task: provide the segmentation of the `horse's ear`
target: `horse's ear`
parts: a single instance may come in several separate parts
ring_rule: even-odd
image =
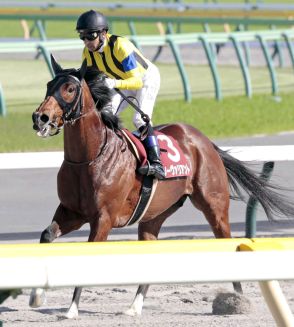
[[[64,70],[61,67],[56,61],[53,55],[51,53],[51,63],[53,70],[56,76],[59,72],[60,73]]]
[[[84,77],[86,73],[87,69],[87,61],[85,58],[81,66],[80,71],[80,79],[82,80]]]

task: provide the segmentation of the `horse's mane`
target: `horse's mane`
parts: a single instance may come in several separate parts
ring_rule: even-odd
[[[118,116],[114,115],[112,111],[111,104],[112,97],[114,92],[107,87],[104,82],[106,75],[102,72],[97,69],[92,67],[88,67],[84,78],[89,88],[97,109],[100,113],[102,119],[106,126],[114,130],[119,130],[123,128],[121,121]],[[80,69],[71,68],[69,69],[63,69],[60,75],[64,76],[69,75],[75,76],[80,79]]]
[[[94,68],[88,67],[84,78],[89,88],[94,101],[96,105],[96,109],[101,113],[101,117],[106,126],[115,130],[119,130],[123,127],[121,121],[118,116],[114,115],[110,104],[113,96],[113,91],[106,86],[104,82],[106,75]]]

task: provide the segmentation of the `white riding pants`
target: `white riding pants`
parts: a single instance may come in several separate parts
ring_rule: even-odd
[[[140,108],[144,113],[148,115],[151,120],[153,111],[156,98],[159,91],[160,85],[160,74],[158,68],[154,64],[150,63],[146,72],[143,78],[143,87],[138,90],[120,90],[126,97],[131,97],[130,100]],[[116,92],[112,99],[112,110],[115,115],[119,115],[122,111],[128,107],[129,103],[125,100]],[[141,117],[140,113],[139,113],[133,108],[131,109],[134,110],[133,122],[137,130],[138,129],[145,124]],[[137,101],[133,99],[135,97]]]

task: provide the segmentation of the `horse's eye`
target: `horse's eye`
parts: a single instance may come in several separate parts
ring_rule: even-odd
[[[63,99],[65,102],[70,103],[74,100],[77,89],[77,88],[74,84],[70,83],[65,83],[61,86],[60,90],[60,94]]]

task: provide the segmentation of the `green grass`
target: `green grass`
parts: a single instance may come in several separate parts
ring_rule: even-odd
[[[160,64],[162,84],[153,118],[154,124],[177,122],[185,122],[196,126],[211,138],[217,138],[265,133],[273,133],[284,131],[294,130],[294,95],[292,91],[294,87],[294,76],[291,68],[277,69],[279,84],[281,88],[281,102],[271,96],[268,72],[265,68],[257,68],[251,69],[252,83],[255,94],[251,101],[244,96],[244,87],[240,69],[234,66],[220,67],[220,73],[224,96],[224,100],[220,102],[214,101],[213,83],[209,69],[205,66],[190,65],[186,67],[189,77],[194,100],[189,104],[183,101],[183,93],[181,81],[175,64]],[[46,84],[51,78],[45,63],[41,60],[0,60],[1,74],[1,80],[7,104],[7,117],[0,119],[0,152],[54,150],[62,148],[62,135],[43,140],[37,137],[32,129],[31,114],[36,109],[43,99],[46,91]],[[128,109],[122,116],[127,128],[132,129],[132,109]],[[60,62],[64,68],[79,67],[80,62]]]
[[[190,124],[198,128],[205,134],[211,138],[220,138],[253,135],[254,134],[271,134],[283,131],[290,131],[294,130],[294,116],[293,112],[294,104],[294,94],[281,94],[281,102],[277,102],[274,98],[268,95],[256,95],[250,100],[244,97],[227,97],[221,102],[217,102],[213,99],[206,99],[202,98],[196,99],[189,104],[181,100],[162,100],[158,102],[154,111],[153,118],[154,124],[170,123],[175,122],[182,122]],[[0,152],[39,151],[61,150],[63,142],[62,133],[57,136],[46,139],[42,139],[36,136],[35,132],[32,128],[31,114],[38,104],[33,102],[22,105],[22,108],[18,108],[9,112],[8,116],[4,118],[0,118]],[[133,110],[130,108],[123,113],[122,118],[125,126],[133,130],[132,119]]]
[[[218,138],[242,136],[246,136],[256,134],[272,134],[277,132],[294,130],[294,115],[293,111],[294,99],[294,95],[290,94],[281,94],[281,102],[277,102],[274,98],[268,95],[256,95],[250,100],[245,97],[236,97],[234,96],[225,98],[222,102],[217,102],[212,99],[205,99],[201,98],[193,101],[191,104],[184,103],[180,101],[167,101],[159,102],[154,112],[154,120],[156,123],[177,122],[183,122],[191,124],[199,129],[211,138]]]
[[[27,105],[40,103],[46,91],[46,84],[51,78],[47,67],[43,60],[0,60],[1,74],[1,81],[8,107],[8,111],[12,112],[23,110],[23,105]],[[212,76],[208,66],[194,65],[185,65],[193,97],[214,97],[214,86]],[[158,64],[161,74],[161,87],[159,95],[159,99],[163,100],[183,98],[183,88],[181,80],[176,64],[172,63],[168,64]],[[218,66],[223,95],[225,97],[232,95],[245,95],[244,83],[239,66]],[[252,67],[250,71],[253,93],[258,93],[271,94],[271,85],[268,70],[264,67]],[[288,67],[284,68],[276,68],[278,84],[282,92],[292,91],[294,87],[294,74],[291,68]],[[77,61],[66,62],[60,61],[64,68],[75,67],[79,67],[81,63]]]
[[[190,104],[183,101],[183,87],[177,67],[172,63],[159,64],[162,80],[162,85],[153,117],[154,124],[177,122],[185,122],[197,127],[211,138],[218,138],[244,136],[263,133],[267,134],[294,130],[294,74],[291,68],[276,69],[277,77],[281,92],[280,99],[270,96],[271,88],[268,70],[263,67],[255,67],[250,69],[254,97],[250,100],[244,97],[244,84],[241,73],[240,68],[236,66],[224,66],[218,67],[220,75],[224,100],[220,102],[214,101],[214,86],[210,71],[207,65],[185,65],[188,75],[192,92],[193,100]],[[63,140],[62,134],[45,140],[37,137],[32,128],[31,114],[36,109],[43,99],[46,91],[46,84],[51,78],[45,63],[41,60],[8,60],[0,59],[0,77],[7,105],[8,116],[4,118],[0,116],[0,152],[39,151],[62,150]],[[46,25],[47,34],[49,38],[76,38],[75,22],[49,22]],[[0,20],[0,37],[22,37],[23,33],[19,22],[6,20]],[[159,34],[154,24],[142,23],[136,25],[137,34]],[[123,113],[122,117],[126,127],[133,129],[132,122],[133,109],[128,109]],[[122,35],[130,33],[126,23],[115,23],[113,32]],[[182,28],[182,32],[198,32],[203,30],[202,25],[186,24]],[[81,62],[61,62],[64,67],[78,67]],[[219,25],[210,25],[211,31],[220,31],[224,28]],[[185,3],[203,3],[203,0],[186,0]],[[276,3],[276,0],[266,0],[262,3]],[[219,3],[236,3],[236,1],[224,1],[220,0]],[[284,0],[283,3],[292,3],[292,0]],[[33,27],[33,22],[29,20],[29,26]],[[250,29],[256,28],[251,25]]]
[[[49,139],[42,139],[38,137],[35,133],[32,128],[32,123],[31,114],[26,109],[26,112],[22,112],[10,113],[8,117],[4,118],[0,118],[0,135],[1,139],[0,152],[16,152],[39,151],[45,151],[58,150],[62,149],[63,140],[61,135],[56,136]]]
[[[268,70],[263,67],[250,68],[254,97],[250,100],[244,96],[244,84],[241,73],[240,68],[236,66],[220,66],[219,69],[224,100],[220,102],[214,101],[214,89],[212,77],[208,66],[192,65],[185,65],[189,78],[193,97],[193,101],[189,104],[183,101],[183,89],[179,73],[175,64],[171,63],[158,65],[161,73],[161,87],[153,118],[154,124],[177,122],[185,122],[197,127],[211,138],[219,138],[241,136],[264,133],[268,134],[294,130],[294,77],[292,68],[277,68],[277,77],[281,91],[280,99],[270,96],[271,88]],[[0,152],[39,151],[62,150],[63,139],[62,134],[45,140],[38,137],[32,129],[31,114],[36,109],[43,99],[46,91],[46,84],[51,78],[47,67],[43,60],[8,60],[0,59],[1,81],[7,105],[7,117],[0,118]],[[132,109],[128,109],[122,116],[125,126],[132,130]],[[79,67],[80,61],[61,61],[63,68]]]

